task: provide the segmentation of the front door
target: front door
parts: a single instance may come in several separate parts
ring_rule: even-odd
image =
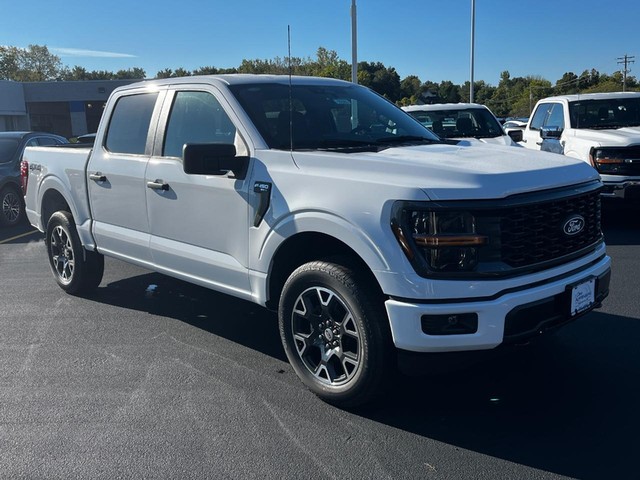
[[[207,175],[185,174],[182,163],[183,144],[202,144],[211,143],[236,144],[239,155],[248,153],[245,145],[214,91],[195,89],[170,92],[166,103],[170,106],[162,146],[157,155],[151,158],[146,171],[146,197],[151,236],[151,250],[155,264],[162,271],[211,288],[250,299],[248,268],[248,234],[249,228],[248,179],[237,178],[231,173],[224,175]]]

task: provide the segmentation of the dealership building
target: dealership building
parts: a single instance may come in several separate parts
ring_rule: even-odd
[[[97,80],[95,81],[71,81],[25,82],[0,81],[0,131],[15,131],[28,130],[49,132],[61,135],[68,138],[96,131],[108,97],[115,88],[132,83],[138,80]]]

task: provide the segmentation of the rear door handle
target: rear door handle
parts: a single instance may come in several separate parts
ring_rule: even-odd
[[[147,187],[151,189],[156,190],[168,191],[170,187],[169,188],[169,184],[160,179],[157,179],[154,181],[147,182]]]
[[[536,146],[537,145],[541,146],[543,142],[536,142]]]
[[[89,175],[89,178],[97,182],[106,182],[107,178],[107,177],[100,172],[96,172]]]

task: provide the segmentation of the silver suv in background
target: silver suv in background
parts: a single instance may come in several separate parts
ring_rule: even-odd
[[[423,125],[435,133],[441,138],[452,139],[476,139],[484,143],[513,146],[522,139],[522,132],[517,131],[506,134],[500,123],[490,110],[484,105],[469,103],[452,103],[446,104],[415,105],[401,108],[411,115]]]

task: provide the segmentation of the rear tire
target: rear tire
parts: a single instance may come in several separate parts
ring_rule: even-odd
[[[298,376],[311,391],[327,402],[346,408],[358,406],[373,400],[392,382],[393,360],[393,350],[387,318],[381,301],[377,301],[372,289],[367,287],[365,276],[343,265],[320,261],[315,261],[303,265],[293,272],[284,286],[279,307],[279,324],[282,343],[290,363]]]
[[[25,216],[24,209],[24,201],[19,189],[19,188],[13,185],[6,185],[0,192],[0,226],[7,227],[12,227],[22,222]]]
[[[69,294],[80,294],[94,290],[101,282],[104,270],[104,257],[98,253],[85,250],[80,241],[72,215],[68,212],[60,211],[52,215],[47,225],[46,240],[47,252],[51,269],[58,285]]]

